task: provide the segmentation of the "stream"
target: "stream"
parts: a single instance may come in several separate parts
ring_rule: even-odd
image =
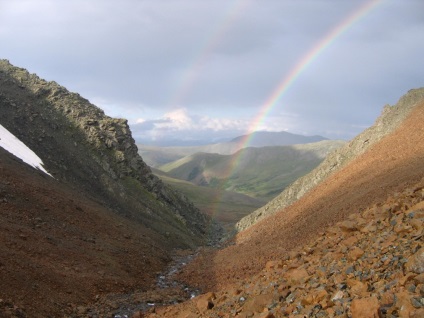
[[[179,271],[196,257],[199,251],[187,253],[177,253],[173,256],[171,261],[166,270],[157,276],[156,288],[146,291],[139,291],[123,294],[111,294],[100,297],[94,305],[90,308],[78,307],[74,310],[77,317],[82,316],[96,318],[104,317],[123,318],[131,318],[135,313],[139,311],[143,313],[153,310],[153,308],[168,305],[175,304],[200,295],[200,291],[189,287],[176,281],[174,277]]]
[[[183,267],[192,261],[198,254],[201,249],[201,247],[195,251],[183,250],[175,251],[171,261],[165,270],[157,276],[155,288],[145,291],[136,291],[129,293],[117,293],[99,296],[94,304],[89,307],[77,306],[74,310],[74,314],[70,317],[84,317],[99,318],[103,317],[124,318],[131,318],[135,313],[139,312],[144,313],[154,311],[154,308],[179,303],[195,297],[200,294],[200,290],[189,287],[175,280],[175,275],[181,271]],[[219,248],[224,234],[222,227],[217,225],[207,245]]]

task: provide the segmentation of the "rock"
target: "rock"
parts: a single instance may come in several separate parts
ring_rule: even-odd
[[[421,284],[424,284],[424,273],[422,273],[414,277],[414,281]]]
[[[424,317],[424,308],[421,308],[416,310],[410,314],[409,318],[420,318]]]
[[[379,316],[378,309],[379,311],[379,303],[377,298],[375,297],[368,297],[370,298],[355,299],[352,301],[350,309],[351,311],[352,318],[378,318]]]
[[[343,291],[340,290],[336,292],[331,298],[332,301],[335,301],[343,298],[344,296],[344,295]]]
[[[267,261],[265,269],[268,271],[272,271],[274,270],[283,268],[283,261],[279,260],[277,261]]]
[[[343,231],[347,232],[356,231],[358,229],[357,226],[356,222],[351,220],[347,220],[340,223],[339,226]]]
[[[215,299],[215,294],[211,292],[209,292],[209,293],[198,296],[198,299],[196,303],[196,306],[199,311],[199,312],[203,313],[213,308],[214,306],[214,302],[213,304],[212,300]]]
[[[368,289],[367,285],[364,283],[355,279],[347,279],[347,284],[350,288],[350,294],[353,296],[361,297],[365,297]]]
[[[361,249],[357,247],[353,247],[349,252],[348,255],[348,259],[351,261],[355,261],[359,259],[364,253],[365,252]]]
[[[411,303],[411,298],[408,293],[409,292],[401,292],[396,294],[396,308],[398,309],[399,317],[402,318],[409,318],[411,313],[412,313],[416,310],[415,309]]]
[[[287,272],[284,276],[287,280],[289,284],[294,285],[301,284],[305,282],[309,276],[308,272],[303,268],[299,269],[293,269]]]
[[[244,304],[243,309],[245,311],[249,311],[257,313],[261,313],[268,305],[272,304],[273,300],[273,295],[271,294],[263,294],[265,295],[260,295],[254,296],[246,300],[245,305]]]
[[[407,271],[411,271],[417,274],[421,274],[424,273],[424,248],[420,248],[414,255],[408,259],[408,261],[405,265],[405,270]]]

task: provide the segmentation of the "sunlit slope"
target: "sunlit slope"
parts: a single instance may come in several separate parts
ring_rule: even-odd
[[[394,238],[393,250],[388,251],[389,256],[396,252],[397,245],[405,244],[402,231],[412,231],[412,227],[405,224],[403,216],[410,218],[408,210],[412,207],[401,201],[392,209],[384,204],[388,201],[392,201],[408,188],[410,192],[421,193],[424,173],[424,145],[423,141],[424,103],[424,89],[410,90],[395,106],[386,106],[374,125],[362,133],[349,144],[351,151],[336,151],[340,167],[334,171],[308,192],[290,205],[276,210],[236,235],[234,244],[218,251],[209,257],[197,260],[184,269],[187,274],[186,283],[210,290],[217,286],[221,287],[257,273],[264,268],[267,260],[285,259],[290,252],[308,242],[322,238],[325,230],[333,227],[336,222],[345,221],[351,225],[351,213],[358,224],[365,226],[370,222],[360,218],[362,212],[368,209],[380,210],[388,215],[383,219],[387,224],[399,237]],[[377,249],[388,239],[384,226],[378,221],[377,227],[387,237],[374,243]],[[397,214],[400,209],[407,212],[392,223],[386,221]],[[356,271],[360,271],[365,262],[360,260],[354,265]],[[356,247],[355,240],[351,240],[345,247],[349,249]],[[341,261],[335,261],[343,264],[346,253],[338,255]],[[341,243],[346,237],[340,234],[336,242]],[[309,250],[303,249],[305,257],[309,254]],[[392,272],[388,271],[386,277],[392,277]],[[345,228],[350,234],[353,229]],[[422,235],[415,238],[422,241]],[[311,269],[310,273],[316,273],[315,269]],[[269,211],[274,206],[268,205]],[[404,265],[399,261],[399,267]],[[349,153],[354,156],[348,158]]]
[[[392,132],[400,125],[417,103],[424,99],[424,88],[410,90],[406,95],[402,96],[397,104],[393,106],[386,105],[381,115],[372,126],[365,130],[351,141],[338,149],[325,158],[321,164],[308,174],[297,180],[287,188],[278,196],[260,209],[242,219],[236,226],[237,230],[240,231],[254,224],[264,218],[285,208],[305,195],[331,175],[341,169],[351,161],[366,151],[373,145]]]
[[[291,183],[313,169],[324,159],[327,154],[343,145],[345,141],[321,141],[316,143],[288,146],[280,146],[256,148],[245,148],[232,155],[223,155],[203,153],[196,153],[158,168],[174,178],[189,181],[195,184],[223,190],[227,190],[266,200],[272,199]]]

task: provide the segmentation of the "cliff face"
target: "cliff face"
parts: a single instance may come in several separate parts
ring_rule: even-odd
[[[336,171],[338,171],[352,160],[364,152],[371,146],[396,129],[407,116],[417,103],[424,99],[424,88],[411,90],[399,100],[395,106],[386,105],[381,115],[372,126],[364,131],[344,146],[329,154],[325,160],[316,168],[308,174],[297,180],[287,188],[278,196],[267,204],[239,221],[236,225],[236,231],[239,232],[251,226],[264,218],[273,214],[285,208],[302,197]]]
[[[14,67],[7,60],[0,60],[0,123],[39,155],[46,167],[58,182],[65,182],[81,193],[99,201],[123,215],[152,229],[162,236],[168,247],[194,246],[205,242],[211,223],[210,219],[202,214],[182,195],[164,184],[152,174],[150,169],[138,154],[138,150],[126,120],[112,118],[105,115],[103,111],[76,93],[72,93],[56,83],[43,80],[21,68]]]

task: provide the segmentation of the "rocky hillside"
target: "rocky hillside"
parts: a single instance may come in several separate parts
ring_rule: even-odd
[[[204,242],[206,233],[210,220],[203,215],[183,196],[164,184],[152,174],[149,168],[140,157],[126,120],[111,118],[105,115],[103,111],[75,93],[71,93],[57,83],[45,81],[23,69],[13,66],[3,59],[0,63],[0,123],[39,155],[48,169],[58,182],[65,182],[78,191],[98,200],[118,213],[147,226],[163,236],[164,241],[175,247],[193,246]]]
[[[259,273],[218,291],[206,293],[180,305],[153,310],[147,317],[261,317],[265,318],[282,317],[302,318],[307,317],[343,317],[362,318],[385,317],[424,317],[424,248],[423,244],[424,222],[424,181],[390,198],[383,204],[370,207],[359,213],[351,214],[346,220],[320,232],[316,238],[304,245],[298,246],[280,258],[268,261]]]
[[[283,209],[299,199],[331,175],[345,166],[384,137],[394,131],[403,121],[417,103],[424,98],[424,89],[413,89],[400,99],[398,103],[394,106],[386,105],[383,110],[382,114],[376,121],[374,125],[367,129],[343,147],[339,148],[329,155],[326,158],[319,166],[303,177],[298,179],[278,196],[263,207],[245,217],[236,224],[236,230],[241,231],[256,223],[262,219]]]
[[[300,250],[307,254],[306,246],[311,242],[320,242],[323,233],[326,229],[331,230],[337,222],[343,222],[351,217],[366,219],[359,222],[375,223],[363,212],[383,205],[408,189],[419,194],[424,175],[424,144],[422,140],[424,130],[424,98],[419,99],[423,89],[410,91],[402,100],[394,110],[405,113],[404,119],[398,123],[396,128],[376,142],[360,155],[352,159],[337,171],[333,173],[297,201],[241,232],[223,249],[204,252],[183,270],[179,278],[192,286],[196,286],[205,291],[216,291],[225,289],[228,284],[236,284],[257,274],[265,267],[268,261],[284,259],[293,250]],[[422,236],[415,233],[421,227],[416,228],[409,222],[408,215],[413,212],[412,208],[416,202],[409,203],[401,198],[399,205],[405,204],[403,211],[395,221],[392,214],[387,214],[384,221],[375,219],[382,233],[377,234],[384,238],[395,227],[393,240],[399,245],[412,246],[411,256],[422,247]],[[368,262],[366,258],[376,252],[370,249],[376,245],[353,241],[347,241],[346,251],[354,250],[355,245],[364,250],[364,257],[356,266],[354,271],[361,271]],[[413,232],[412,240],[416,240],[418,244],[403,241],[404,234]],[[355,264],[344,255],[340,260],[341,264]],[[331,271],[331,267],[323,261],[320,266],[326,271]],[[383,116],[377,123],[383,124],[390,118]],[[310,283],[315,287],[320,287],[313,282],[320,278],[316,276]],[[384,272],[384,268],[376,268],[374,273]],[[312,267],[310,274],[319,267]],[[420,216],[418,222],[423,222]],[[389,277],[391,272],[385,272]],[[401,292],[401,285],[397,285]],[[287,295],[280,299],[285,300]]]
[[[423,244],[424,226],[424,145],[422,138],[424,131],[424,98],[415,98],[415,104],[405,103],[405,109],[397,109],[406,114],[392,131],[329,176],[297,201],[239,233],[221,249],[206,248],[196,258],[173,277],[184,284],[202,289],[203,294],[183,303],[166,307],[150,307],[147,317],[291,317],[295,318],[314,317],[350,317],[354,318],[395,317],[424,317],[424,248]],[[407,98],[423,90],[413,90],[401,100]],[[133,317],[143,317],[144,312],[133,312]],[[167,299],[156,292],[155,300]],[[108,303],[101,302],[101,309]]]

